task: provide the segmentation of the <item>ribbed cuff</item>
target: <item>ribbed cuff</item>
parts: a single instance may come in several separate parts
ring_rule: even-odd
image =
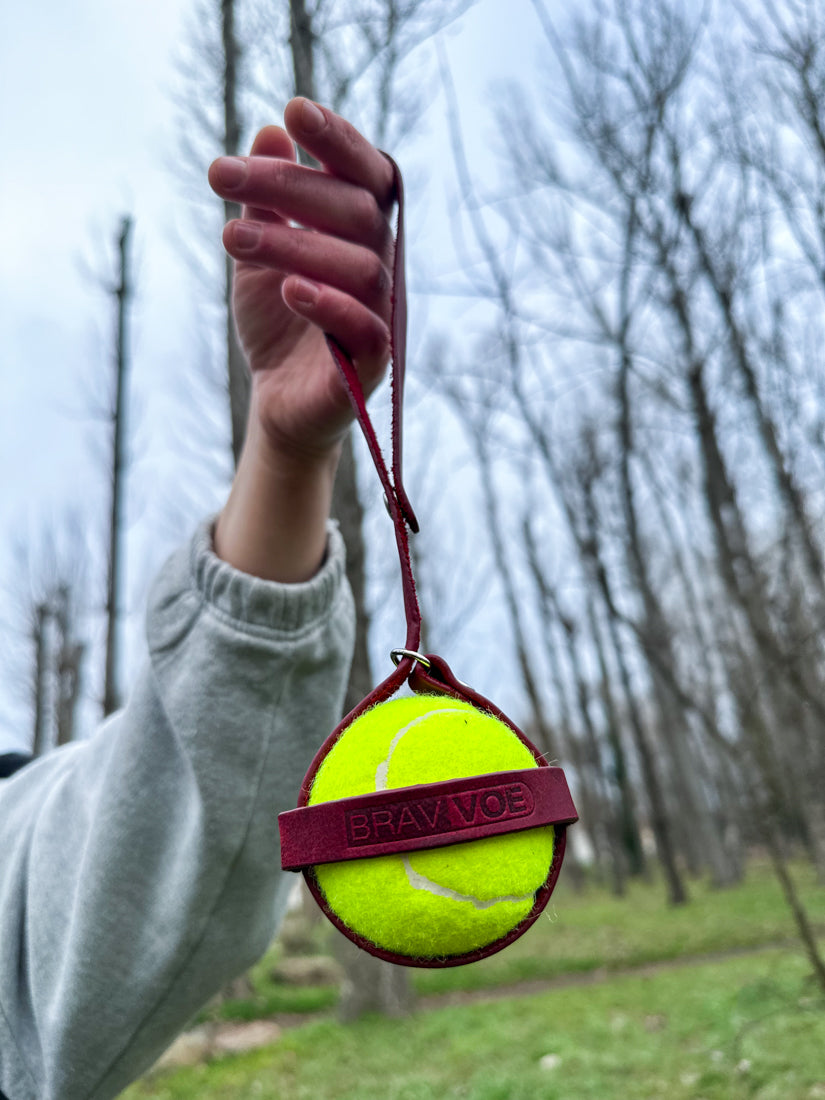
[[[343,539],[336,523],[329,520],[327,550],[324,562],[318,572],[309,581],[289,584],[260,579],[241,572],[219,558],[214,552],[212,534],[215,520],[211,519],[200,524],[190,544],[190,566],[194,584],[206,603],[238,623],[280,632],[298,630],[327,615],[338,597],[345,574],[345,556]]]

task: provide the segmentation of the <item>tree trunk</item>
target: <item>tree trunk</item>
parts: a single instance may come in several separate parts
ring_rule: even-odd
[[[368,646],[370,620],[366,600],[366,552],[363,534],[364,513],[358,490],[356,465],[351,432],[344,441],[333,497],[333,513],[339,524],[346,548],[346,572],[355,603],[356,623],[354,656],[345,698],[345,714],[371,692],[374,685]],[[375,1011],[394,1016],[409,1011],[414,997],[407,969],[378,959],[357,948],[337,931],[334,938],[334,951],[346,974],[339,1004],[339,1013],[343,1019],[351,1020],[367,1011]],[[290,43],[295,81],[295,94],[317,100],[314,73],[314,53],[318,40],[305,0],[290,0]]]
[[[113,441],[106,611],[107,621],[103,707],[104,718],[120,706],[119,678],[121,593],[123,562],[123,521],[128,433],[127,419],[128,349],[128,307],[132,292],[130,280],[129,255],[132,221],[127,217],[122,219],[118,243],[120,266],[119,281],[113,291],[117,306],[117,316],[114,407],[112,413]]]
[[[345,975],[341,988],[338,1010],[339,1018],[346,1023],[352,1022],[366,1013],[379,1013],[394,1019],[408,1015],[413,1006],[414,996],[406,968],[385,962],[363,951],[336,930],[333,946],[334,955],[343,968]]]
[[[652,460],[643,455],[648,481],[655,488],[650,500],[656,508],[656,525],[669,543],[674,576],[679,580],[689,627],[688,631],[701,673],[699,688],[703,693],[695,709],[701,716],[708,743],[693,753],[692,759],[706,791],[715,792],[716,805],[709,809],[709,816],[720,839],[718,845],[722,851],[722,860],[711,859],[711,880],[714,887],[723,888],[735,885],[744,875],[745,854],[741,842],[741,812],[730,754],[719,745],[715,708],[716,685],[719,680],[716,668],[724,675],[721,658],[717,655],[720,647],[700,608],[700,598],[677,535],[665,495],[658,483]],[[672,663],[667,668],[674,678],[669,684],[671,693],[681,695],[680,712],[687,718],[691,709],[685,706],[685,694],[675,682],[676,669]],[[696,688],[692,686],[691,695],[695,697]],[[709,726],[714,730],[715,738],[709,731]]]
[[[812,966],[816,981],[821,991],[825,994],[825,960],[820,953],[816,933],[808,918],[807,913],[799,897],[795,884],[787,866],[782,848],[777,835],[769,825],[763,835],[775,873],[779,881],[796,925],[800,940]]]
[[[289,0],[290,14],[290,35],[289,42],[293,66],[295,94],[313,99],[317,97],[314,69],[314,61],[317,42],[312,22],[312,15],[307,11],[306,0]]]
[[[456,403],[456,411],[461,415],[470,432],[478,464],[487,530],[492,543],[496,570],[504,589],[505,605],[513,634],[522,682],[530,705],[531,723],[536,735],[537,745],[547,759],[560,759],[555,734],[549,727],[529,653],[529,649],[515,588],[512,566],[503,541],[502,522],[495,493],[492,469],[483,427],[472,422],[467,409]]]
[[[786,516],[799,536],[811,579],[818,591],[820,602],[825,596],[825,565],[814,535],[804,495],[787,463],[780,446],[776,427],[763,402],[745,336],[735,314],[732,289],[714,261],[704,231],[692,215],[693,203],[691,197],[684,194],[679,186],[675,205],[695,245],[700,268],[707,280],[723,319],[732,359],[743,385],[743,389],[753,410],[760,440],[769,461]],[[678,155],[674,150],[673,159],[677,186],[681,183],[681,170]]]
[[[55,650],[56,672],[56,739],[58,747],[68,743],[74,739],[75,715],[80,688],[81,665],[85,646],[75,638],[74,603],[71,591],[67,585],[61,585],[56,594],[54,616],[56,629]]]
[[[655,839],[657,853],[667,886],[669,902],[674,905],[685,904],[689,897],[676,861],[670,817],[666,809],[660,778],[648,732],[644,724],[634,696],[629,672],[615,618],[611,612],[612,597],[607,586],[607,576],[600,562],[597,569],[597,582],[608,606],[607,619],[608,632],[618,669],[628,715],[629,725],[640,764],[650,811],[650,823]]]
[[[629,724],[639,760],[649,804],[651,828],[655,838],[657,853],[666,880],[669,902],[674,905],[686,903],[688,896],[677,862],[673,842],[672,823],[666,807],[659,771],[657,767],[648,729],[643,721],[633,690],[625,653],[618,629],[616,605],[605,566],[600,554],[597,514],[591,479],[585,475],[583,489],[585,537],[580,546],[592,582],[602,598],[606,611],[608,632],[623,691]]]
[[[627,535],[625,542],[631,572],[644,609],[641,627],[643,647],[660,716],[660,736],[673,760],[672,774],[681,811],[678,825],[681,836],[681,845],[690,869],[695,875],[706,862],[710,867],[713,880],[718,884],[730,879],[720,835],[709,815],[687,741],[688,722],[670,688],[676,677],[676,662],[672,635],[650,579],[648,563],[639,528],[631,461],[633,450],[633,432],[630,397],[630,357],[628,349],[623,346],[618,379],[619,399],[620,476],[622,507]],[[667,672],[666,677],[662,673],[663,665]]]
[[[34,620],[32,625],[35,657],[33,684],[33,728],[32,751],[33,756],[38,757],[46,751],[47,721],[48,647],[47,633],[50,616],[49,607],[44,603],[39,603],[34,610]]]
[[[251,382],[247,363],[236,333],[232,308],[234,265],[232,258],[227,254],[225,260],[224,300],[227,365],[227,381],[230,409],[233,462],[237,468],[243,445],[249,406]],[[242,124],[238,100],[238,68],[241,52],[235,28],[235,0],[221,0],[221,21],[224,68],[223,77],[223,105],[224,121],[223,154],[233,156],[239,154],[242,131]],[[241,210],[238,204],[224,200],[225,221],[240,217]]]
[[[346,548],[346,574],[352,591],[356,612],[354,653],[344,704],[344,713],[348,713],[373,689],[374,682],[369,651],[370,614],[366,601],[366,549],[363,537],[364,510],[358,493],[357,472],[353,442],[352,429],[344,441],[334,489],[332,511],[338,522]]]
[[[561,726],[568,733],[564,739],[566,756],[574,764],[578,775],[582,814],[581,818],[593,846],[593,857],[599,880],[605,879],[605,860],[609,862],[609,874],[614,894],[622,896],[625,888],[625,871],[618,831],[615,826],[613,807],[601,762],[601,754],[595,729],[589,711],[586,685],[578,667],[575,640],[572,633],[572,624],[564,622],[557,596],[541,569],[537,544],[531,529],[529,517],[525,517],[522,528],[528,563],[539,597],[545,647],[560,708]],[[583,748],[578,752],[572,752],[575,705],[585,732]],[[572,676],[575,686],[574,698],[570,698],[569,679],[564,661],[565,641],[569,651],[567,663],[572,667]],[[557,624],[567,631],[564,641],[558,638]]]
[[[616,826],[621,844],[621,849],[628,862],[629,873],[634,876],[648,877],[648,871],[637,818],[636,799],[630,779],[624,747],[622,743],[620,719],[602,635],[592,597],[588,593],[587,600],[588,614],[591,632],[596,650],[600,674],[600,688],[607,729],[607,736],[612,758],[612,778],[618,791],[619,801],[616,817]]]

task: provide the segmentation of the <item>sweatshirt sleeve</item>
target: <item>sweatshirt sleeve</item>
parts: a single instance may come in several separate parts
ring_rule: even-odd
[[[295,805],[301,780],[318,746],[339,721],[352,650],[353,614],[340,533],[331,525],[327,560],[310,582],[284,586],[237,573],[211,552],[210,526],[203,524],[190,544],[171,558],[153,586],[147,613],[148,661],[125,708],[110,718],[91,740],[70,745],[40,759],[0,785],[0,1091],[11,1100],[108,1100],[149,1067],[200,1006],[265,951],[275,932],[295,876],[280,872],[277,814]]]

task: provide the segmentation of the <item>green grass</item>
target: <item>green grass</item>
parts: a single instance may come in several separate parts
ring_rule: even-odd
[[[662,884],[634,883],[622,900],[594,887],[575,893],[563,877],[545,913],[527,934],[504,951],[471,966],[412,972],[416,991],[421,995],[494,988],[534,979],[548,979],[596,970],[616,971],[658,961],[738,950],[795,939],[795,929],[779,888],[767,865],[752,864],[745,882],[733,890],[715,891],[702,883],[691,883],[691,903],[674,909],[666,904]],[[331,1009],[337,1001],[336,987],[295,988],[273,981],[270,973],[281,952],[277,943],[250,973],[256,996],[246,1001],[228,1001],[204,1014],[200,1018],[247,1019],[289,1012],[311,1013]],[[813,873],[807,865],[799,865],[793,873],[812,920],[825,933],[825,890],[816,886]],[[313,931],[315,949],[322,951],[329,926],[324,922]]]
[[[825,1002],[810,983],[807,964],[797,951],[775,949],[754,955],[659,971],[653,975],[612,977],[598,984],[420,1013],[405,1021],[368,1018],[346,1028],[328,1020],[287,1032],[278,1043],[248,1055],[236,1056],[141,1082],[124,1094],[129,1100],[319,1100],[613,1100],[814,1100],[825,1096]],[[555,1066],[543,1070],[540,1059],[554,1055]]]
[[[314,1014],[332,1009],[338,1003],[338,991],[336,987],[328,986],[292,987],[273,982],[262,974],[252,983],[256,991],[252,999],[228,999],[215,1006],[204,1009],[197,1017],[197,1022],[220,1020],[229,1021],[247,1021],[285,1014]]]

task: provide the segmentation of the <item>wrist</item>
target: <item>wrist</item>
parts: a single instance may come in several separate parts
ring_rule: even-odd
[[[286,483],[293,482],[297,485],[310,484],[317,480],[323,481],[330,477],[334,479],[341,453],[341,440],[336,440],[324,446],[313,447],[294,443],[266,430],[255,415],[251,415],[244,444],[244,452],[248,452],[250,459],[261,467],[269,478]]]
[[[216,523],[214,535],[215,553],[235,568],[254,576],[286,583],[297,583],[311,579],[323,563],[326,551],[327,531],[339,446],[324,452],[301,455],[291,449],[279,447],[263,429],[258,418],[252,414],[249,419],[247,436],[228,500]]]

